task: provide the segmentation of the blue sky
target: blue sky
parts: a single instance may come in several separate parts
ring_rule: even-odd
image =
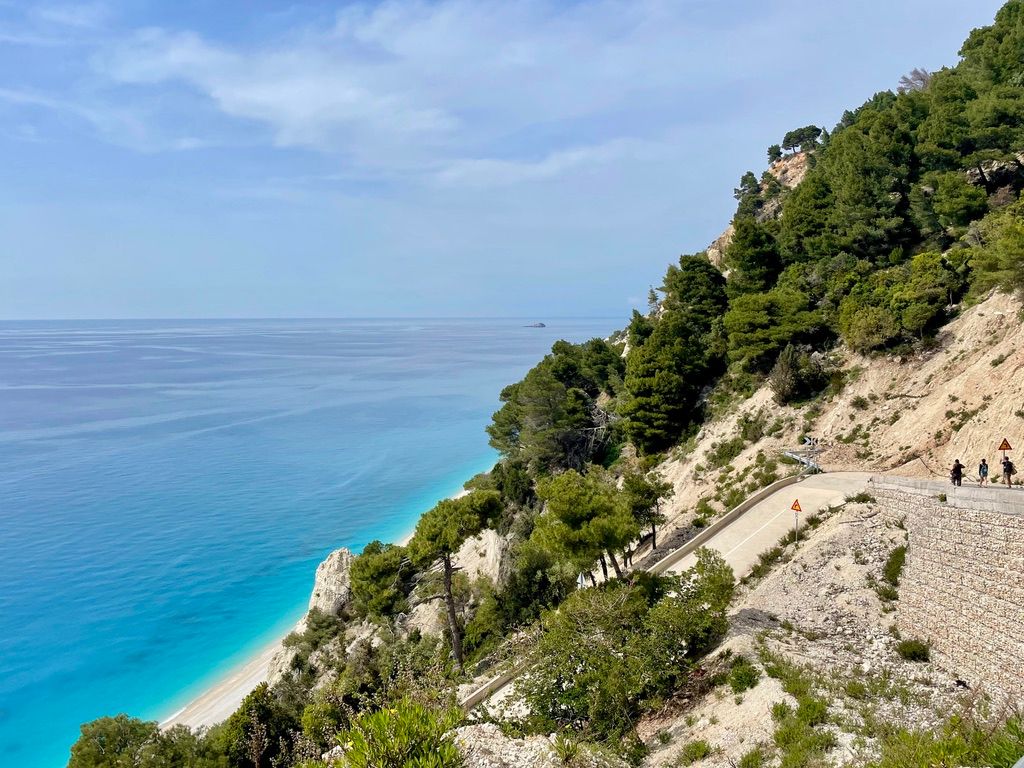
[[[952,63],[968,29],[991,22],[998,0],[867,0],[823,3],[819,0],[607,0],[568,2],[549,0],[391,0],[380,3],[220,1],[43,3],[0,1],[0,318],[416,316],[508,316],[626,315],[678,254],[702,250],[724,227],[733,210],[732,190],[743,171],[764,169],[766,148],[790,128],[809,123],[828,125],[915,66],[933,69]]]

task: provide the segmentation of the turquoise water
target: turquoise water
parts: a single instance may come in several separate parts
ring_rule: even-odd
[[[410,530],[420,512],[459,489],[465,478],[490,466],[495,458],[483,431],[503,386],[521,377],[560,337],[578,341],[612,332],[614,320],[558,320],[545,329],[528,329],[518,320],[336,321],[141,321],[0,323],[0,766],[55,768],[64,764],[81,722],[122,712],[159,720],[177,710],[231,665],[285,631],[304,611],[316,564],[336,546],[360,547],[372,538],[397,539]]]

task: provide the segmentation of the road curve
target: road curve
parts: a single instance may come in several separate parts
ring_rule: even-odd
[[[774,546],[794,525],[793,501],[799,499],[802,510],[799,514],[801,523],[810,515],[826,507],[842,504],[847,497],[865,490],[872,474],[863,472],[836,472],[808,476],[794,483],[779,483],[780,488],[749,506],[746,501],[727,514],[699,536],[668,555],[649,569],[659,573],[680,573],[696,563],[695,549],[706,547],[720,552],[733,569],[737,579],[747,574],[762,552]],[[494,704],[507,697],[512,682],[525,670],[525,666],[518,666],[492,678],[463,698],[462,705],[467,711],[484,702]],[[763,489],[753,497],[763,494]]]

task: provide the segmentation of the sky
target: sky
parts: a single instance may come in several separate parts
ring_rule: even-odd
[[[735,207],[732,191],[745,170],[763,171],[766,148],[794,126],[835,124],[844,109],[855,107],[914,67],[951,66],[969,29],[990,23],[1000,0],[577,0],[388,0],[372,3],[199,0],[56,3],[0,0],[0,319],[242,317],[627,316],[678,255],[702,250],[724,229]]]

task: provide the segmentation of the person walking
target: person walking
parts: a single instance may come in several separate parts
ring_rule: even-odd
[[[1012,475],[1016,473],[1016,471],[1012,461],[1005,454],[1001,462],[1002,468],[1003,480],[1007,487],[1012,487]]]
[[[988,481],[989,467],[985,458],[983,458],[980,463],[978,469],[978,482],[979,486],[984,486]]]
[[[950,475],[953,485],[958,486],[962,486],[963,466],[958,459],[956,459],[950,471]]]

